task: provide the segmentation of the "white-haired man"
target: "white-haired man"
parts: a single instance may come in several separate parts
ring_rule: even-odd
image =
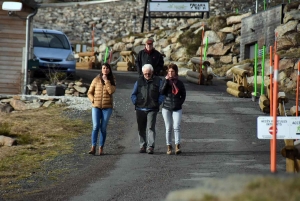
[[[159,110],[159,107],[162,103],[164,99],[164,95],[160,95],[160,90],[162,82],[161,79],[153,74],[153,68],[151,64],[145,64],[142,69],[143,76],[139,77],[135,83],[131,97],[132,102],[135,106],[139,137],[140,153],[145,153],[152,154],[154,153],[156,130],[155,132],[155,127],[157,114]]]

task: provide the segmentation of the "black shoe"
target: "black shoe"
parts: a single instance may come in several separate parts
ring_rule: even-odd
[[[143,147],[141,148],[140,149],[139,153],[146,153],[146,149]]]
[[[154,152],[154,148],[150,147],[149,147],[147,151],[148,154],[153,154]]]

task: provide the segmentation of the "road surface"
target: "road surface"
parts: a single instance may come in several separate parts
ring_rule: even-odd
[[[226,92],[226,81],[214,79],[213,86],[196,85],[188,82],[182,77],[187,90],[187,97],[183,106],[182,133],[182,155],[166,155],[167,148],[165,144],[164,125],[161,113],[157,116],[157,134],[155,151],[153,155],[139,153],[138,138],[134,108],[130,100],[130,96],[137,74],[132,72],[114,72],[117,79],[117,90],[114,97],[116,104],[115,111],[126,120],[124,131],[124,138],[119,142],[125,148],[115,165],[109,172],[105,178],[95,176],[95,180],[69,198],[70,201],[93,200],[101,200],[105,201],[114,200],[139,200],[148,201],[165,199],[169,192],[176,190],[195,187],[207,178],[223,178],[233,174],[270,174],[270,155],[269,140],[257,140],[257,128],[256,121],[258,116],[267,116],[259,110],[258,102],[252,102],[251,98],[237,98],[230,95]],[[278,153],[284,144],[282,140],[277,142],[277,171],[285,173],[285,159]],[[88,72],[82,72],[82,76],[88,79],[94,76],[92,71]]]

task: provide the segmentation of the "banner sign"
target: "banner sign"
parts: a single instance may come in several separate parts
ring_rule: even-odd
[[[169,12],[208,12],[209,10],[209,3],[207,2],[150,2],[149,5],[149,11],[152,12],[162,12],[160,11]]]
[[[300,117],[284,117],[280,116],[278,117],[277,118],[277,124],[276,139],[300,139]],[[258,139],[272,139],[273,135],[273,117],[268,117],[262,116],[264,117],[258,117],[257,120],[257,135]]]

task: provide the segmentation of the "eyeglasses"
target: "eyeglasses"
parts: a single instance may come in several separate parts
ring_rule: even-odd
[[[148,76],[152,75],[152,73],[145,73],[143,74]]]

